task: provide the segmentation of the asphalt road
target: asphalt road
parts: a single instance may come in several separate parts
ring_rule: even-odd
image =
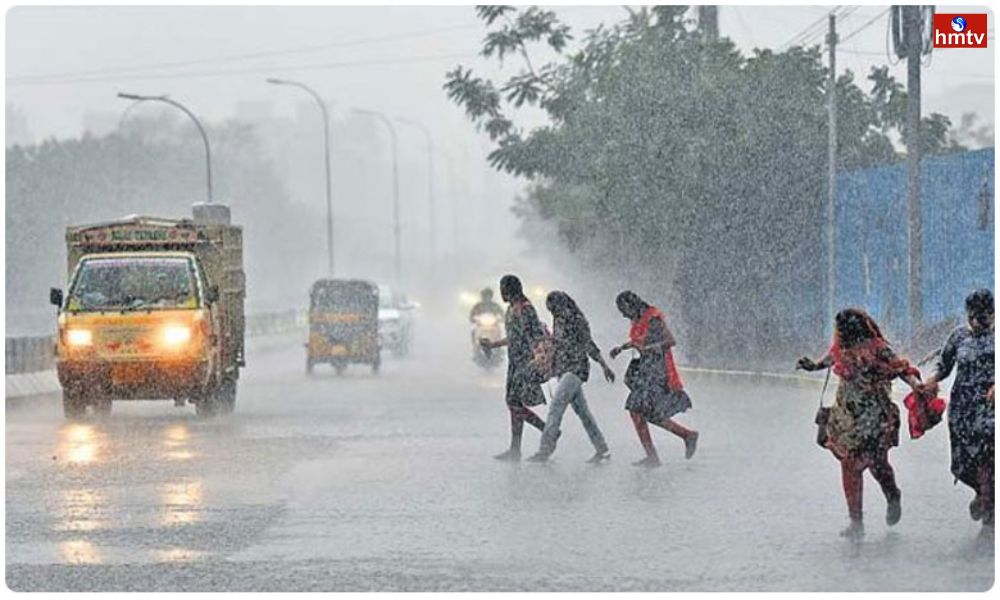
[[[884,525],[884,502],[873,480],[866,479],[866,537],[856,542],[838,536],[847,521],[836,460],[813,444],[816,390],[736,381],[687,380],[695,409],[680,418],[703,432],[697,456],[685,462],[681,442],[660,429],[653,432],[665,465],[652,471],[631,466],[642,454],[623,408],[624,387],[593,380],[587,387],[591,406],[612,448],[612,461],[599,467],[583,463],[591,451],[578,419],[568,412],[559,449],[550,464],[501,464],[491,458],[508,444],[501,374],[477,371],[465,354],[466,333],[459,324],[424,329],[412,358],[387,361],[379,377],[359,367],[340,377],[324,367],[307,377],[302,348],[291,345],[252,352],[234,415],[205,421],[169,403],[119,403],[111,419],[68,424],[52,402],[6,413],[6,583],[16,591],[247,590],[462,590],[485,591],[524,590],[824,590],[985,590],[994,584],[994,540],[967,517],[968,490],[951,484],[945,429],[938,428],[916,443],[906,439],[892,454],[903,493],[903,520],[893,529]],[[534,450],[539,436],[531,429],[525,434],[525,455]]]

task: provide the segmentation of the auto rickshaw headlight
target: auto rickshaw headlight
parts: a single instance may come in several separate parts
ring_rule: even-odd
[[[187,344],[190,340],[192,336],[192,332],[190,326],[176,325],[168,325],[163,328],[161,334],[161,340],[164,345],[169,348],[178,348]]]
[[[92,331],[87,329],[68,329],[66,332],[66,342],[68,346],[79,347],[90,346],[93,342],[93,338]]]

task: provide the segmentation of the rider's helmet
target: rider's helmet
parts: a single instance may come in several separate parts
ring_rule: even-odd
[[[492,301],[493,295],[494,294],[492,289],[488,287],[481,290],[481,299],[486,302]]]

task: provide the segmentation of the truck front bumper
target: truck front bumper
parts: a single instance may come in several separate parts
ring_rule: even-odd
[[[169,360],[114,361],[80,360],[61,360],[56,363],[59,380],[64,389],[70,389],[85,395],[93,394],[112,399],[159,399],[190,398],[204,390],[208,383],[209,365],[207,360]]]

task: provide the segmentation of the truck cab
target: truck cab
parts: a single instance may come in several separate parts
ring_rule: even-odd
[[[114,400],[149,399],[172,399],[178,404],[193,403],[200,415],[231,411],[235,404],[236,379],[243,361],[243,284],[239,232],[227,225],[199,224],[190,220],[170,221],[135,217],[121,221],[67,230],[70,271],[68,290],[52,289],[49,300],[58,307],[56,352],[58,377],[63,388],[64,414],[69,418],[81,417],[89,406],[98,414],[109,413]]]

